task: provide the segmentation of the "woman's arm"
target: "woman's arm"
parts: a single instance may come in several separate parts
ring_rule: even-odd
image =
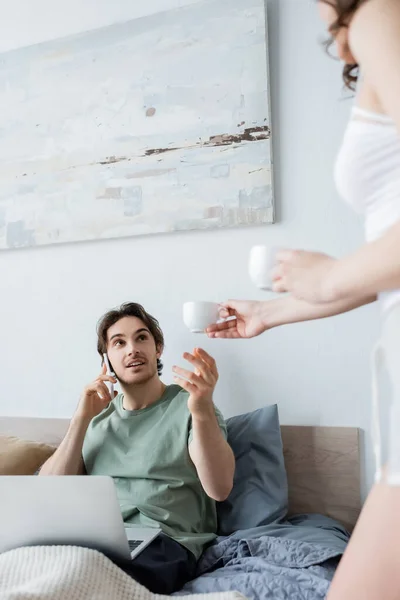
[[[287,324],[320,319],[345,313],[376,301],[376,295],[347,297],[330,303],[320,304],[312,304],[287,294],[284,298],[271,301],[276,303],[273,307],[267,306],[272,302],[264,302],[264,320],[267,329]]]
[[[377,296],[380,292],[400,288],[400,220],[380,238],[374,242],[363,245],[358,251],[347,257],[337,260],[321,253],[296,250],[281,250],[277,255],[277,265],[273,273],[273,291],[278,292],[288,292],[297,298],[312,304],[334,304],[341,301]]]
[[[372,86],[386,114],[390,116],[397,125],[400,140],[400,0],[371,0],[363,5],[356,14],[352,22],[350,32],[350,42],[352,51],[360,64],[364,75]],[[378,240],[364,246],[354,254],[336,263],[327,278],[328,296],[332,301],[354,294],[376,294],[383,291],[400,288],[400,220]],[[398,203],[400,208],[400,187],[398,193]]]
[[[375,296],[383,291],[400,288],[400,220],[378,240],[365,245],[352,255],[340,260],[334,260],[322,254],[299,251],[283,251],[277,255],[278,265],[274,274],[274,291],[281,292],[288,291],[295,296],[313,304],[328,303],[336,303],[347,298]],[[367,0],[357,11],[350,25],[350,46],[364,76],[375,92],[384,112],[393,119],[397,125],[400,141],[400,0]],[[400,210],[400,185],[397,200]]]
[[[378,240],[363,246],[355,253],[343,259],[336,261],[327,275],[325,286],[327,290],[326,298],[332,301],[336,301],[351,296],[365,296],[376,295],[380,292],[400,288],[400,220]],[[400,206],[400,189],[398,202]]]
[[[313,304],[306,302],[291,295],[288,295],[268,301],[251,301],[231,300],[222,304],[224,310],[221,314],[222,317],[235,317],[231,320],[210,326],[207,330],[207,334],[211,338],[244,339],[255,337],[272,328],[287,324],[319,319],[347,312],[376,300],[375,296],[347,298],[336,302],[321,304]]]

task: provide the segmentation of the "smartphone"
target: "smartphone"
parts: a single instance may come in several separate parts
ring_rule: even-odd
[[[114,376],[115,376],[112,370],[111,369],[110,363],[108,357],[106,353],[104,353],[103,356],[104,362],[106,365],[107,371],[107,375]],[[105,383],[109,391],[112,401],[114,398],[114,386],[112,382],[108,381],[105,382]]]

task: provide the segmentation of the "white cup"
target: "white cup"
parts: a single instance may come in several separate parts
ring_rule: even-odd
[[[280,248],[272,246],[271,247],[260,245],[252,247],[249,258],[249,275],[254,284],[259,288],[263,290],[272,290],[272,271],[276,263],[276,255]]]
[[[183,321],[192,333],[203,333],[207,327],[215,323],[220,320],[219,311],[220,305],[217,303],[202,301],[193,301],[184,303],[183,308]]]

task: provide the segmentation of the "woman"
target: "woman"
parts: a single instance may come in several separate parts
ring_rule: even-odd
[[[280,252],[273,275],[275,292],[290,292],[286,296],[268,302],[232,301],[225,303],[226,313],[237,318],[209,329],[208,336],[224,338],[250,338],[278,325],[320,318],[345,312],[378,299],[382,309],[382,336],[374,355],[374,448],[376,456],[376,483],[368,498],[348,547],[335,576],[328,596],[329,600],[400,600],[400,0],[319,0],[319,10],[337,46],[339,55],[345,64],[344,81],[349,88],[358,80],[356,101],[335,170],[337,185],[342,196],[365,216],[366,243],[355,254],[339,260],[320,253],[286,250]],[[376,386],[376,371],[382,359],[386,363],[392,382],[393,393],[387,467],[382,468],[379,433],[379,404]]]

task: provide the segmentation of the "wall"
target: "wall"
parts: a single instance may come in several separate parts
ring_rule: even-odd
[[[171,381],[171,366],[180,362],[181,352],[201,343],[218,361],[221,377],[216,400],[227,416],[277,401],[282,423],[359,426],[369,432],[369,350],[378,331],[377,308],[370,307],[329,320],[280,328],[253,340],[233,342],[194,337],[184,329],[180,316],[182,302],[189,299],[267,298],[252,287],[246,273],[247,253],[254,243],[269,243],[318,249],[340,256],[352,250],[362,241],[362,226],[337,197],[332,180],[332,166],[351,104],[341,96],[340,65],[326,57],[318,42],[323,33],[313,3],[308,0],[268,0],[276,195],[278,223],[274,225],[256,228],[170,235],[70,245],[0,253],[1,311],[0,365],[1,373],[0,415],[71,416],[83,385],[97,374],[99,363],[95,350],[95,321],[106,309],[128,299],[140,301],[159,318],[166,334],[165,381]],[[15,0],[2,15],[0,26],[0,51],[138,16],[140,11],[156,11],[168,4],[166,0],[147,1],[142,8],[128,0],[109,2],[102,0],[36,1],[35,10],[29,0]],[[366,487],[372,480],[372,464],[367,443]],[[167,0],[170,6],[183,4],[177,0]]]

